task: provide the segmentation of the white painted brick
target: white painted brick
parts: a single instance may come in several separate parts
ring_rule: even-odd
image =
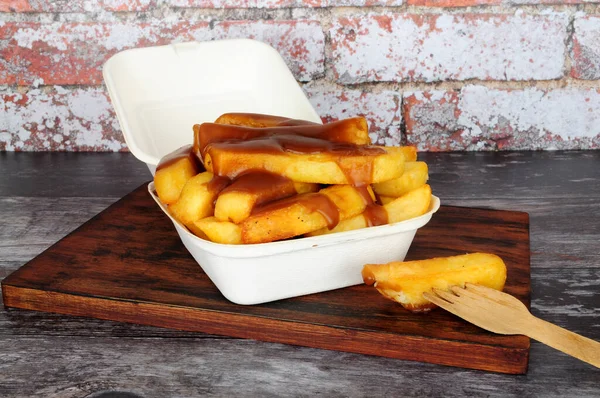
[[[254,7],[258,0],[165,0],[166,4],[170,6],[176,7],[197,8],[246,8]]]
[[[237,38],[249,38],[259,40],[269,44],[279,51],[296,78],[301,81],[309,81],[324,73],[324,57],[325,37],[320,23],[316,21],[271,21],[226,21],[216,24],[211,34],[214,39]]]
[[[126,145],[121,134],[112,106],[104,89],[93,87],[87,88],[65,89],[58,86],[51,90],[31,89],[26,94],[10,89],[0,92],[0,150],[42,151],[55,150],[80,151],[119,151],[126,150]]]
[[[269,9],[280,8],[307,8],[338,7],[353,6],[362,7],[385,6],[399,6],[403,4],[403,0],[166,0],[166,4],[176,7],[222,8],[265,8]],[[124,0],[110,0],[117,2]]]
[[[554,79],[563,77],[567,16],[561,13],[549,13],[542,15],[520,15],[461,14],[450,15],[380,14],[373,14],[336,18],[330,31],[334,71],[340,83],[356,83],[374,81],[431,81],[476,79],[489,80],[535,80]]]
[[[404,109],[407,127],[407,142],[417,145],[421,150],[464,150],[581,149],[600,148],[600,142],[600,90],[571,88],[548,90],[533,89],[517,90],[502,90],[470,85],[465,87],[459,92],[447,91],[435,91],[404,93]]]
[[[328,122],[356,116],[364,116],[368,121],[371,140],[375,143],[386,145],[401,145],[401,127],[402,118],[400,110],[401,96],[399,92],[388,90],[373,92],[325,84],[312,84],[304,85],[304,90],[313,106],[324,121]]]
[[[600,79],[600,16],[583,16],[575,19],[573,41],[571,48],[571,56],[573,60],[573,68],[571,72],[572,76],[580,79],[595,80]]]
[[[362,7],[385,6],[401,6],[404,2],[401,0],[328,0],[328,7],[340,7],[349,6]]]

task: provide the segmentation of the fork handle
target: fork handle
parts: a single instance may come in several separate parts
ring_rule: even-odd
[[[543,320],[532,315],[531,323],[528,328],[525,334],[531,338],[597,367],[600,367],[600,343]]]

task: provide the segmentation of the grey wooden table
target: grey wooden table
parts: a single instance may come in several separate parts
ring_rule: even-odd
[[[528,375],[511,376],[375,357],[222,337],[20,310],[0,310],[0,397],[67,397],[112,396],[105,391],[129,393],[144,397],[241,396],[479,396],[600,397],[600,370],[532,341]],[[531,244],[532,312],[542,318],[600,341],[600,151],[590,152],[554,152],[421,154],[430,166],[432,188],[445,204],[525,211],[531,215]],[[149,170],[130,154],[46,153],[0,153],[0,279],[6,276],[87,220],[150,178]]]

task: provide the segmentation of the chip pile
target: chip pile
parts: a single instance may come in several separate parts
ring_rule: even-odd
[[[306,121],[268,115],[229,113],[221,116],[214,122],[194,126],[194,143],[167,155],[158,165],[154,180],[157,195],[175,218],[200,238],[223,244],[255,244],[308,236],[315,236],[399,222],[422,215],[430,209],[431,189],[427,184],[428,165],[418,160],[415,147],[388,147],[371,145],[366,120],[360,116],[322,125]]]

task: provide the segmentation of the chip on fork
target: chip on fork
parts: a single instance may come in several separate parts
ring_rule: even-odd
[[[600,368],[600,343],[572,332],[533,316],[522,302],[516,298],[506,293],[479,285],[466,283],[464,288],[457,286],[451,286],[451,292],[433,288],[433,292],[423,294],[427,300],[475,325],[492,332],[505,335],[522,334],[595,366]]]

